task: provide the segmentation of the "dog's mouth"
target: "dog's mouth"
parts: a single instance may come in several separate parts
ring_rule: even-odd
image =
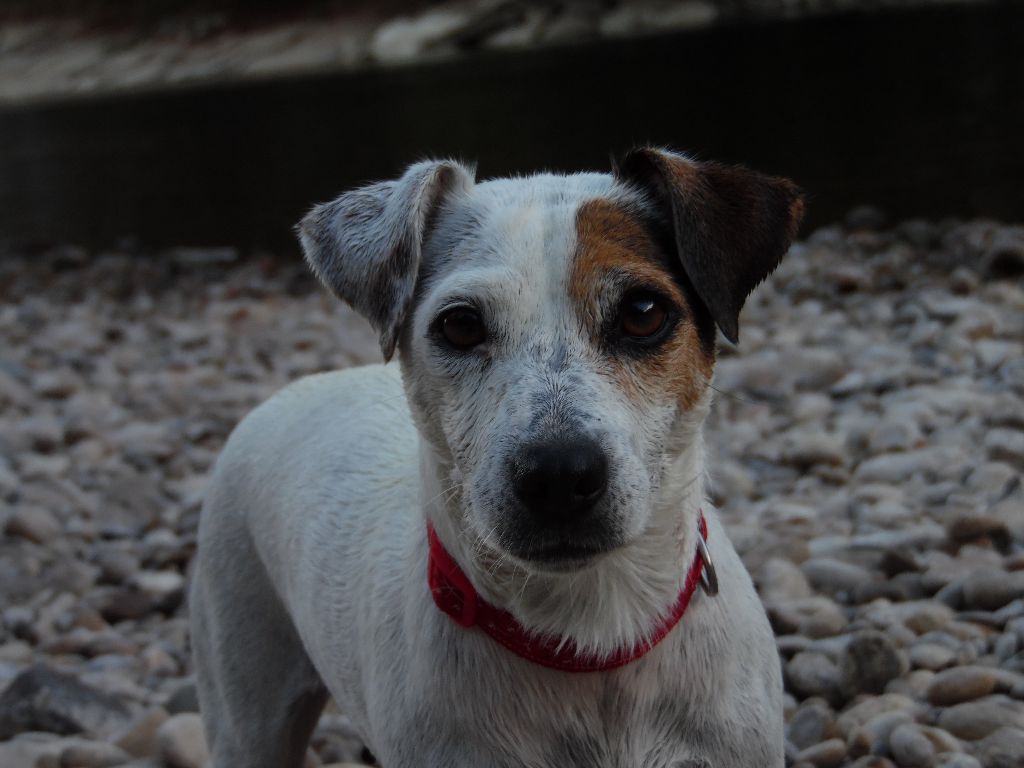
[[[566,541],[538,546],[534,545],[512,553],[519,559],[531,567],[539,570],[555,572],[567,572],[583,570],[593,565],[605,555],[618,547],[614,542],[591,542]]]

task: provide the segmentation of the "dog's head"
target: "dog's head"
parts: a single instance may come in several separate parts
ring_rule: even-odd
[[[738,340],[738,316],[748,294],[778,265],[796,232],[804,205],[793,183],[740,168],[693,161],[668,151],[646,148],[628,152],[611,174],[543,175],[475,183],[471,169],[450,160],[412,165],[400,179],[366,186],[314,209],[298,227],[307,259],[320,279],[375,326],[386,359],[399,349],[407,392],[421,432],[447,472],[462,527],[502,554],[541,570],[573,569],[636,538],[649,525],[665,473],[699,438],[715,359],[715,325],[732,341]]]

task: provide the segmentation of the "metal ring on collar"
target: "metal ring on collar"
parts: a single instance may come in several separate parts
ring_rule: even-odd
[[[707,595],[712,597],[718,594],[719,590],[719,584],[715,567],[703,536],[699,535],[697,541],[698,550],[704,566],[701,572],[701,586],[703,590]]]

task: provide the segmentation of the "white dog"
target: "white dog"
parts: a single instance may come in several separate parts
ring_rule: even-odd
[[[804,208],[799,191],[788,181],[648,148],[628,153],[611,174],[540,175],[475,183],[472,170],[451,160],[415,164],[398,180],[368,185],[314,209],[299,226],[306,258],[323,283],[371,321],[388,360],[397,349],[401,366],[374,366],[304,378],[256,409],[236,429],[219,459],[203,513],[191,609],[199,692],[215,768],[301,767],[311,730],[330,694],[385,768],[772,768],[783,765],[782,687],[774,638],[748,575],[705,499],[702,438],[715,356],[715,326],[735,342],[739,312],[749,292],[777,266],[794,235]]]

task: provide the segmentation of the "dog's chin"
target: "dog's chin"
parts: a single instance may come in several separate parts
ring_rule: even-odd
[[[594,567],[607,555],[619,547],[618,543],[612,542],[596,544],[584,544],[569,541],[541,547],[522,548],[508,553],[513,557],[527,570],[548,573],[576,573]]]

